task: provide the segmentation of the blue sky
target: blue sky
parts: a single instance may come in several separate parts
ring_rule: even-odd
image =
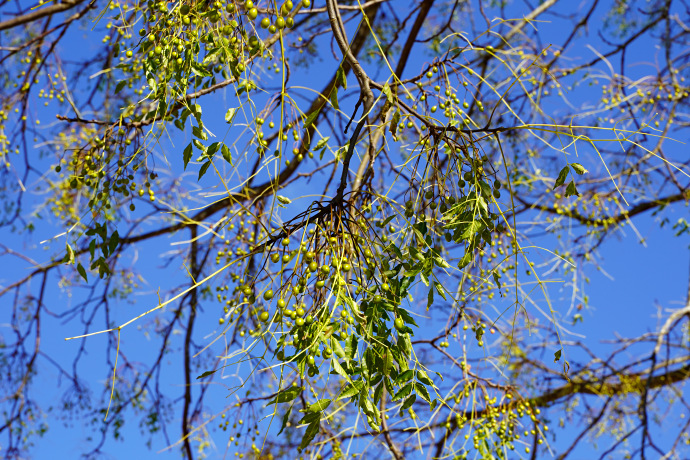
[[[589,279],[586,288],[588,307],[583,311],[584,321],[568,328],[579,335],[591,349],[605,356],[613,346],[602,342],[621,336],[632,337],[657,329],[670,310],[684,304],[688,279],[688,236],[675,237],[670,227],[679,218],[687,218],[687,207],[681,203],[671,206],[656,218],[648,213],[635,220],[636,232],[628,226],[608,238],[595,255],[603,270],[593,263],[583,265],[581,275]],[[164,300],[174,295],[167,290],[184,284],[187,278],[178,256],[169,264],[163,255],[172,255],[189,236],[189,232],[179,232],[126,252],[125,259],[132,260],[143,277],[133,296],[134,302],[116,300],[109,321],[113,325],[122,323],[157,305],[158,291]],[[60,420],[56,410],[44,413],[49,429],[44,436],[35,439],[35,447],[29,452],[32,458],[76,458],[93,448],[100,421],[88,419]],[[179,437],[179,414],[175,413],[166,436],[153,434],[150,450],[146,443],[150,436],[141,434],[137,418],[128,411],[118,442],[109,435],[102,449],[105,458],[180,458],[178,449],[162,450]],[[100,399],[102,390],[109,388],[114,356],[105,353],[107,334],[89,338],[79,365],[80,383],[91,388],[94,402]],[[65,240],[41,243],[65,231],[58,223],[35,220],[36,230],[29,236],[2,229],[3,242],[12,249],[29,253],[38,261],[45,261],[53,251],[60,250]],[[45,315],[41,347],[68,369],[81,344],[79,340],[65,342],[64,338],[81,334],[79,323]],[[160,341],[146,330],[156,327],[154,315],[136,322],[122,332],[121,351],[133,362],[148,363],[156,357]],[[46,359],[40,359],[36,383],[30,391],[46,406],[59,406],[69,399],[71,383]],[[172,353],[161,368],[161,378],[175,407],[179,410],[183,384],[179,350],[181,333],[170,345]],[[83,285],[67,291],[57,284],[58,278],[52,276],[46,290],[46,308],[58,315],[67,311],[88,293]],[[181,135],[173,128],[173,138],[162,142],[157,164],[170,169],[169,175],[181,174],[181,149],[189,142],[190,132]],[[208,125],[219,136],[224,136],[223,116],[227,107],[237,105],[230,91],[224,91],[211,101],[202,102],[205,116],[222,120]],[[216,378],[206,404],[212,409],[225,407],[231,399],[223,386],[235,386],[247,368],[239,367],[239,376],[233,376],[235,369],[228,369],[225,379]],[[214,336],[219,332],[217,307],[203,305],[195,328],[197,341]],[[564,26],[558,16],[542,16],[538,25],[544,46],[562,43]],[[606,49],[593,32],[578,38],[567,54],[588,61],[595,55],[589,45]],[[648,64],[630,67],[642,73],[658,58],[658,49],[646,38],[635,44],[634,60]],[[567,425],[562,429],[556,428],[559,415],[557,406],[545,412],[556,435],[555,450],[563,449],[577,432]],[[602,90],[596,85],[581,85],[567,92],[572,103],[597,104]],[[209,458],[234,458],[234,450],[225,447],[230,431],[212,431],[213,445],[206,450]],[[314,75],[326,75],[333,70],[334,62],[314,62],[307,73],[295,73],[294,84],[314,85]],[[8,262],[0,265],[0,285],[6,285],[28,269],[26,264],[4,255]],[[203,194],[211,191],[207,183],[193,184],[199,166],[194,164],[186,171],[192,180],[187,182],[191,196],[204,200]],[[430,56],[419,51],[407,66],[408,72],[415,73],[430,61]],[[509,17],[519,18],[528,11],[523,3],[511,3],[506,11]],[[585,152],[579,161],[591,170],[601,166],[591,152]],[[571,458],[591,459],[591,446],[584,442]],[[685,143],[668,148],[670,155],[682,159],[687,156]],[[548,236],[534,238],[543,247],[553,251],[559,243]],[[303,189],[294,187],[280,194],[293,198],[303,195]],[[32,195],[25,203],[27,211],[38,205],[41,195]],[[536,248],[529,251],[537,262],[551,256]],[[270,427],[265,419],[258,427],[263,432],[275,433],[276,421]],[[686,130],[670,134],[677,140],[687,143],[689,135]],[[555,112],[565,109],[552,98],[545,106]],[[49,113],[36,102],[35,109],[42,119],[50,119]],[[569,287],[553,288],[554,298],[561,299]],[[67,42],[79,50],[80,36],[76,34]],[[565,302],[554,305],[555,310],[563,313],[569,306]],[[282,213],[285,220],[298,211],[294,207]],[[98,312],[95,323],[106,327],[105,318]],[[659,220],[666,216],[671,223],[660,229]],[[352,101],[343,102],[343,112],[350,112]],[[553,11],[569,11],[570,5],[564,4]],[[607,67],[600,63],[596,69],[606,75]],[[600,25],[602,14],[597,14],[592,24]],[[555,348],[546,355],[545,361],[555,367],[549,360]],[[360,451],[366,445],[357,443],[353,451]],[[350,75],[349,86],[355,88],[355,79]],[[0,325],[7,324],[7,319],[0,314]],[[643,245],[636,235],[639,231],[645,240]],[[49,168],[54,162],[49,158],[44,165]],[[567,360],[570,352],[567,346],[563,355]],[[40,183],[37,176],[30,185]],[[584,3],[581,12],[590,6]],[[198,375],[207,369],[201,366]]]

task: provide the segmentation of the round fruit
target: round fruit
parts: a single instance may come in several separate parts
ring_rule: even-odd
[[[274,295],[274,294],[273,290],[270,289],[265,292],[264,292],[263,296],[264,300],[266,300],[268,301],[272,299]]]
[[[284,246],[288,246],[290,242],[289,238],[284,238],[281,242],[282,245]]]
[[[309,355],[307,359],[308,364],[313,366],[315,362],[315,359],[313,355]]]
[[[275,24],[278,29],[284,29],[286,24],[284,19],[282,17],[278,17],[280,18],[277,18]]]
[[[304,319],[300,317],[299,317],[295,320],[295,324],[300,327],[304,325]]]
[[[270,19],[267,17],[263,17],[260,23],[260,26],[265,29],[269,27],[270,25]]]
[[[303,316],[305,314],[305,310],[301,307],[299,307],[298,309],[297,307],[296,314],[299,316]]]
[[[318,268],[318,263],[315,261],[311,261],[309,265],[309,270],[313,272],[315,272]]]
[[[348,263],[343,263],[341,267],[344,272],[349,272],[351,269],[351,265]]]
[[[395,328],[400,331],[404,326],[404,322],[402,318],[399,317],[395,319],[394,324]]]
[[[252,20],[256,19],[258,15],[258,11],[256,8],[252,8],[247,12],[247,16]]]
[[[307,8],[311,6],[311,1],[309,0],[302,0],[302,6],[305,8]]]
[[[280,259],[280,255],[277,253],[275,253],[271,255],[271,259],[273,263],[277,263]]]
[[[266,311],[265,311],[260,314],[259,319],[263,322],[264,322],[268,321],[269,317],[269,313]]]
[[[286,304],[285,300],[281,298],[277,301],[277,305],[281,310],[285,308]]]

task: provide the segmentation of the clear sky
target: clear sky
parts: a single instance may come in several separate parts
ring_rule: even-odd
[[[564,359],[581,357],[580,351],[567,346],[568,341],[579,340],[600,356],[607,356],[616,346],[609,342],[618,337],[635,337],[658,329],[671,310],[685,304],[688,293],[689,233],[676,237],[671,226],[680,218],[688,218],[687,206],[681,201],[655,216],[649,212],[635,218],[634,228],[627,226],[607,237],[592,261],[579,267],[577,281],[589,298],[580,323],[566,325]],[[116,336],[98,335],[85,341],[64,339],[83,333],[82,313],[70,310],[92,294],[85,284],[67,289],[58,284],[59,276],[48,277],[41,345],[46,354],[39,357],[37,378],[29,390],[43,406],[43,420],[49,429],[42,437],[36,437],[29,458],[78,458],[98,445],[102,415],[82,417],[109,389],[114,356],[106,352],[106,344]],[[120,324],[157,305],[159,297],[164,300],[177,294],[188,278],[176,251],[182,249],[190,234],[186,231],[160,237],[125,252],[124,259],[132,262],[143,277],[129,298],[112,298],[110,315],[106,320],[102,310],[85,309],[96,318],[90,331]],[[180,437],[179,410],[174,411],[166,432],[149,433],[139,423],[143,414],[126,411],[117,440],[108,434],[101,449],[102,458],[180,458],[179,447],[166,448]],[[208,194],[223,191],[204,182],[194,184],[199,165],[191,163],[186,172],[182,172],[182,150],[190,139],[189,129],[183,134],[173,128],[157,149],[156,163],[162,177],[187,177],[183,189],[200,202],[209,202]],[[2,245],[42,262],[65,245],[60,236],[66,229],[58,223],[30,217],[36,229],[30,234],[0,227]],[[140,364],[153,362],[159,352],[160,340],[153,331],[162,326],[155,321],[165,316],[149,315],[123,331],[121,351],[134,367],[117,371],[132,374]],[[180,409],[183,383],[180,348],[185,333],[175,330],[159,374],[173,409]],[[611,2],[605,1],[596,9],[589,29],[580,33],[566,53],[584,63],[612,47],[595,34]],[[248,378],[246,365],[217,373],[205,402],[208,414],[219,414],[233,399],[231,389]],[[570,2],[563,2],[533,25],[540,30],[541,47],[560,46],[573,23],[561,15],[575,11]],[[594,75],[580,81],[562,80],[576,86],[564,89],[567,102],[583,109],[599,104],[601,86],[586,84],[598,78]],[[202,101],[205,118],[220,120],[208,124],[210,130],[225,136],[223,120],[226,110],[237,102],[229,90],[222,90],[211,100]],[[648,36],[634,43],[628,59],[631,71],[643,75],[659,58],[659,51]],[[525,232],[533,231],[534,248],[527,250],[543,273],[551,267],[552,252],[562,243],[525,225]],[[219,335],[217,306],[202,301],[194,340],[203,345]],[[559,452],[568,447],[578,432],[566,421],[559,428],[560,406],[543,410],[552,428],[554,452]],[[296,70],[291,84],[321,88],[321,75],[331,75],[333,61],[313,61],[307,69]],[[234,458],[235,450],[226,448],[230,431],[216,430],[220,417],[208,425],[213,444],[204,449],[209,458]],[[5,252],[0,269],[0,287],[5,286],[27,273],[31,265]],[[70,35],[61,47],[73,47],[73,59],[86,55],[100,43],[83,40],[94,32],[84,29]],[[41,203],[40,185],[47,177],[35,175],[27,186],[32,191],[23,203],[27,218]],[[563,300],[573,288],[566,282],[548,288],[555,299],[554,311],[565,317],[570,305]],[[688,129],[669,134],[680,142],[668,147],[669,158],[687,158]],[[417,44],[407,69],[411,75],[430,62],[431,56]],[[12,298],[0,297],[0,334],[8,341],[9,308]],[[526,2],[511,2],[504,11],[506,17],[519,18],[532,10]],[[604,448],[583,442],[570,458],[587,459]],[[59,372],[54,362],[69,370],[77,353],[83,354],[79,361],[78,383]],[[592,171],[603,167],[592,151],[583,150],[578,161]],[[571,110],[562,99],[550,98],[543,106],[555,114]],[[83,404],[85,409],[73,418],[62,419],[60,408],[67,404]],[[300,184],[280,192],[293,200],[311,191]],[[75,400],[74,385],[90,387],[91,400]],[[561,364],[552,363],[557,344],[544,353],[544,362],[557,372]],[[278,422],[265,420],[258,425],[261,433],[276,433]],[[47,121],[53,114],[32,99],[33,111]],[[305,203],[296,200],[296,206],[282,212],[281,219],[289,219]],[[158,221],[145,221],[135,232],[152,231]],[[442,323],[430,321],[424,334],[438,331]],[[606,76],[611,68],[601,62],[594,69]],[[343,100],[343,111],[350,111],[355,100]],[[351,447],[354,453],[367,447],[363,440]],[[576,238],[579,230],[566,231],[563,239]],[[42,160],[47,170],[55,164],[54,157]],[[150,210],[142,204],[135,215],[140,216]],[[581,2],[580,12],[589,10],[590,1]],[[652,347],[633,348],[646,356]],[[208,361],[200,365],[196,376],[207,370]],[[494,8],[486,8],[492,19],[500,12]],[[534,294],[535,301],[544,308],[540,294]],[[601,445],[608,445],[610,438],[603,434]],[[680,413],[671,419],[683,423]],[[620,62],[611,62],[612,69],[618,69]],[[450,352],[461,353],[456,343]],[[662,426],[658,440],[665,441]],[[325,42],[319,42],[323,50],[329,49]],[[641,197],[629,196],[631,204]],[[683,398],[690,396],[683,386]],[[356,86],[352,75],[348,84]],[[312,0],[317,7],[323,0]],[[429,458],[428,451],[418,457]]]

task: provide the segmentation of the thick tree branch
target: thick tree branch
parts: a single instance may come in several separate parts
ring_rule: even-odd
[[[86,0],[63,0],[60,2],[55,1],[48,6],[42,7],[31,12],[2,22],[0,22],[0,31],[10,29],[26,23],[32,22],[51,15],[66,11],[84,2]],[[95,0],[91,0],[90,5],[95,4]]]

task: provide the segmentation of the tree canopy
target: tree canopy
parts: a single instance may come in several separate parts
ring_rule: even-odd
[[[0,192],[1,196],[0,349],[1,451],[8,459],[28,456],[45,435],[62,423],[94,431],[80,454],[91,458],[107,454],[110,443],[139,433],[153,450],[188,458],[507,458],[570,458],[584,451],[602,458],[688,458],[690,402],[685,383],[690,377],[690,289],[680,305],[665,305],[657,324],[630,338],[615,335],[618,324],[606,324],[611,342],[605,346],[587,341],[587,332],[600,313],[588,299],[589,275],[605,268],[599,253],[614,239],[644,240],[635,223],[652,215],[665,238],[687,238],[690,171],[687,151],[690,29],[687,2],[679,0],[557,2],[461,0],[176,0],[41,0],[37,2],[0,0]]]

